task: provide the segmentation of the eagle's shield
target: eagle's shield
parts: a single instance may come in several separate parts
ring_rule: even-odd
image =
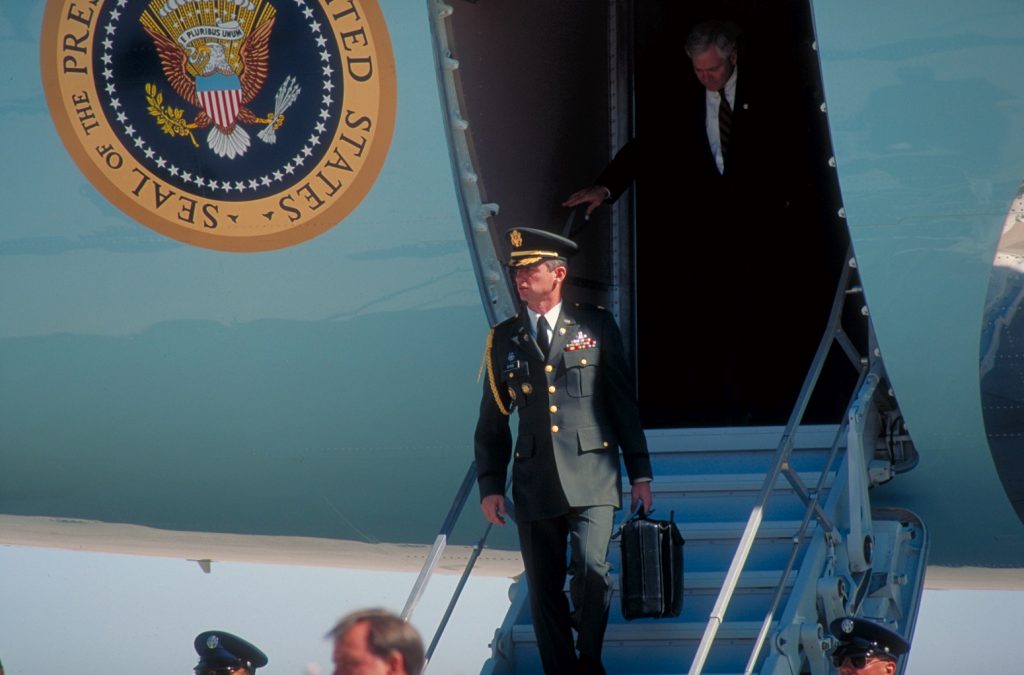
[[[196,78],[196,93],[204,109],[218,127],[228,129],[233,125],[238,115],[241,104],[242,90],[240,79],[235,75],[227,75],[219,73],[214,73]]]

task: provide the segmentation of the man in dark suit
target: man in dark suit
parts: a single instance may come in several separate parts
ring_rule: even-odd
[[[757,71],[758,59],[741,58],[737,25],[712,19],[693,26],[684,45],[693,77],[677,68],[677,79],[662,86],[678,92],[679,104],[649,106],[643,133],[626,144],[591,186],[572,194],[563,205],[585,207],[588,214],[603,202],[616,200],[635,180],[637,184],[637,331],[641,357],[648,353],[643,345],[659,342],[664,331],[665,270],[672,270],[672,299],[692,322],[673,338],[680,351],[703,356],[667,364],[659,358],[640,362],[639,394],[645,422],[650,426],[781,424],[787,420],[815,346],[768,327],[791,324],[817,311],[819,303],[808,299],[803,251],[812,244],[801,209],[807,184],[803,116],[795,112],[798,97],[784,77],[768,77]],[[804,303],[780,321],[780,306],[796,302]],[[817,337],[817,326],[802,333]]]
[[[485,358],[487,374],[474,441],[482,511],[489,522],[504,525],[506,476],[513,449],[508,416],[518,410],[519,421],[513,468],[513,495],[518,530],[530,592],[531,613],[545,671],[548,675],[603,674],[600,655],[608,614],[611,587],[606,558],[614,511],[621,506],[620,448],[632,486],[632,506],[641,501],[648,512],[652,504],[650,462],[635,399],[633,381],[615,319],[604,309],[565,306],[561,289],[567,274],[566,258],[577,250],[574,241],[536,229],[518,228],[505,233],[511,249],[509,266],[515,270],[517,292],[525,305],[519,315],[500,324],[489,333]],[[564,596],[567,538],[569,543],[573,615]],[[575,650],[571,636],[574,625],[578,634]]]
[[[634,138],[624,146],[592,185],[573,193],[562,205],[572,207],[585,204],[587,216],[604,201],[615,201],[638,176],[650,177],[661,185],[682,184],[686,195],[721,208],[719,184],[745,178],[750,172],[752,162],[757,160],[758,150],[770,136],[758,119],[759,110],[751,110],[751,84],[744,80],[744,88],[739,87],[737,41],[739,30],[733,23],[713,20],[697,24],[689,33],[685,47],[700,89],[679,82],[674,88],[684,93],[682,106],[667,106],[646,144]],[[716,193],[710,195],[705,191],[710,187]],[[671,149],[679,155],[670,158]],[[693,95],[686,95],[687,89],[692,89]]]

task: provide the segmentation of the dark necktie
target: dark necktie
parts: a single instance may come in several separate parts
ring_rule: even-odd
[[[728,155],[728,150],[732,124],[732,109],[727,100],[725,89],[719,90],[720,100],[718,120],[719,126],[720,145],[724,163]]]
[[[548,323],[543,315],[539,315],[537,322],[537,343],[541,350],[545,358],[547,358],[549,352]]]

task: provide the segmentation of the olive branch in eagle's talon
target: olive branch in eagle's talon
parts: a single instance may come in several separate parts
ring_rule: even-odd
[[[200,147],[191,131],[198,126],[194,123],[189,123],[184,117],[184,111],[180,108],[174,108],[170,105],[164,106],[162,93],[158,91],[155,84],[146,84],[145,88],[149,114],[155,118],[157,123],[166,134],[173,136],[189,137],[194,147]]]

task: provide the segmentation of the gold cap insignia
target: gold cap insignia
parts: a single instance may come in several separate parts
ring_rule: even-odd
[[[509,232],[509,240],[513,247],[517,248],[523,245],[523,236],[518,230],[514,229]]]

